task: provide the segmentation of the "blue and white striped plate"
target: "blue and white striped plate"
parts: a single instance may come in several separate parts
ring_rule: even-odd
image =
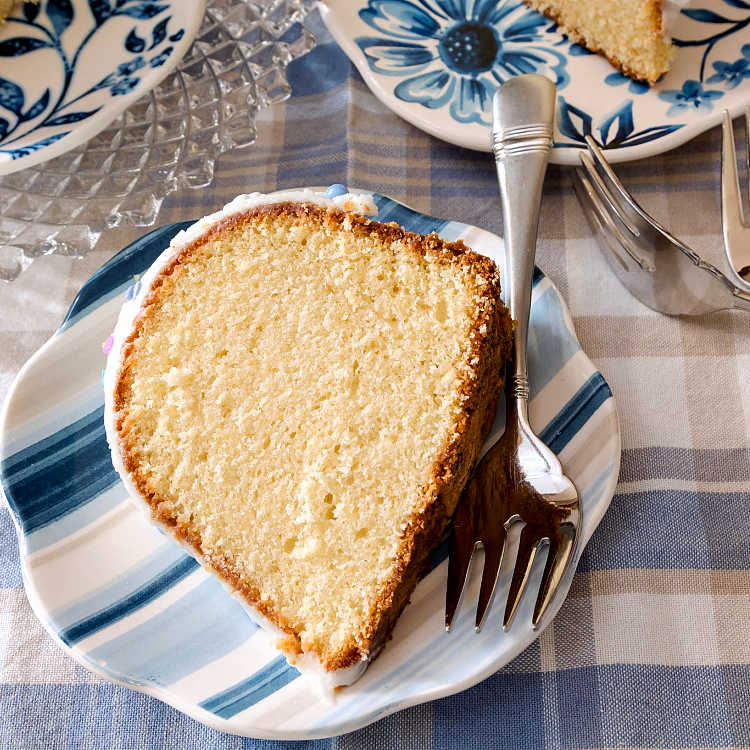
[[[326,700],[273,649],[233,598],[180,547],[149,524],[131,503],[111,464],[103,426],[102,343],[110,333],[128,288],[188,222],[158,229],[116,255],[85,284],[56,334],[23,368],[11,389],[0,424],[0,468],[3,490],[17,526],[26,591],[34,611],[50,633],[72,657],[99,675],[155,696],[211,727],[248,736],[282,739],[325,737],[354,730],[404,707],[460,691],[485,678],[516,656],[540,634],[530,628],[531,597],[527,597],[509,633],[499,627],[501,605],[496,604],[482,633],[475,634],[473,625],[478,583],[476,574],[451,634],[444,631],[443,612],[447,565],[444,551],[435,554],[435,567],[419,584],[388,645],[359,682]],[[582,543],[589,539],[611,500],[619,470],[620,437],[615,406],[608,384],[581,350],[562,299],[550,281],[538,270],[535,276],[529,340],[532,424],[558,455],[582,495],[583,511]],[[459,238],[502,263],[502,239],[480,229],[423,215],[376,193],[381,218],[422,233],[435,231],[448,240]],[[549,619],[560,606],[572,578],[572,571],[552,606]],[[507,571],[500,583],[499,598],[508,582]]]

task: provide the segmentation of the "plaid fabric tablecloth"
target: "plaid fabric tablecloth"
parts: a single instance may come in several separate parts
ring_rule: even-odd
[[[750,747],[750,316],[737,312],[684,320],[662,317],[639,304],[617,283],[600,255],[572,190],[569,168],[551,166],[546,184],[537,261],[567,299],[582,346],[609,381],[619,406],[623,441],[621,477],[612,505],[583,555],[567,602],[541,638],[513,662],[469,691],[392,715],[363,730],[334,739],[302,743],[279,743],[228,736],[208,729],[155,699],[109,684],[78,666],[55,646],[32,613],[22,587],[15,532],[8,511],[0,509],[0,746],[1,750],[103,749],[314,748],[339,750],[541,748],[695,748]],[[222,157],[211,189],[172,195],[161,214],[160,223],[200,216],[218,208],[239,192],[336,183],[376,190],[427,212],[503,233],[494,169],[490,156],[453,147],[418,131],[379,103],[315,17],[309,19],[320,42],[314,52],[291,66],[292,99],[262,114],[257,146]],[[701,253],[720,243],[718,133],[713,130],[672,153],[618,168],[624,182],[651,212]],[[0,289],[0,399],[23,363],[53,332],[82,282],[108,257],[143,232],[119,230],[104,236],[96,252],[84,259],[40,258],[21,279]]]

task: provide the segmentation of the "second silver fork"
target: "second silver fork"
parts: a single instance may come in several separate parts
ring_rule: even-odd
[[[574,187],[594,233],[613,272],[627,289],[644,304],[657,311],[670,315],[699,315],[731,308],[750,310],[750,284],[739,276],[741,257],[747,260],[750,243],[750,228],[745,226],[736,167],[731,120],[726,112],[723,125],[722,170],[722,221],[724,229],[725,251],[718,248],[709,257],[702,257],[646,213],[625,189],[606,160],[602,150],[590,135],[586,137],[587,150],[580,154],[581,166],[575,170]]]

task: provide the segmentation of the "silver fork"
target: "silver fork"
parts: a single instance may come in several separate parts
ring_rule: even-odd
[[[485,560],[475,621],[477,631],[481,628],[494,593],[510,526],[523,521],[518,549],[503,620],[504,629],[508,629],[517,610],[539,549],[544,542],[550,547],[532,618],[535,629],[546,611],[573,554],[580,524],[579,496],[572,482],[564,475],[557,457],[535,436],[528,419],[529,390],[526,351],[533,271],[541,192],[552,138],[552,126],[555,104],[555,86],[539,74],[513,77],[496,91],[493,104],[493,144],[502,201],[505,232],[505,281],[506,303],[515,322],[513,355],[508,367],[509,377],[506,381],[506,431],[481,460],[463,492],[456,511],[450,549],[445,622],[449,630],[467,580],[472,556],[478,544],[484,547]]]
[[[625,189],[606,160],[599,146],[589,135],[586,139],[588,149],[580,155],[581,166],[575,169],[574,188],[606,259],[620,281],[639,300],[656,311],[671,315],[698,315],[733,308],[750,310],[750,284],[739,275],[744,265],[750,265],[750,230],[744,224],[731,121],[725,111],[723,127],[722,172],[722,212],[725,247],[702,257],[647,214]]]

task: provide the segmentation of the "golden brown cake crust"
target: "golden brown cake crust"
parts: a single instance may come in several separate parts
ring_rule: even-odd
[[[362,235],[376,233],[384,242],[401,242],[406,250],[433,262],[466,266],[487,283],[471,335],[472,349],[468,359],[480,364],[465,376],[459,391],[467,397],[461,413],[424,490],[425,505],[413,515],[405,531],[397,554],[394,572],[370,606],[360,645],[354,643],[322,659],[326,670],[335,671],[375,656],[383,645],[427,564],[427,556],[441,538],[493,421],[497,401],[502,386],[503,366],[509,355],[512,337],[512,321],[500,298],[499,272],[491,259],[473,252],[461,242],[445,242],[435,234],[424,236],[408,232],[394,224],[385,224],[338,210],[328,210],[312,204],[290,202],[257,207],[230,217],[209,228],[203,235],[179,251],[154,280],[133,330],[123,345],[123,358],[113,397],[117,433],[125,469],[150,508],[152,517],[159,524],[170,528],[203,564],[217,575],[248,603],[288,636],[280,647],[292,659],[304,651],[298,633],[269,603],[261,600],[258,586],[239,575],[229,561],[204,548],[200,534],[191,526],[178,522],[152,490],[143,471],[131,455],[132,446],[123,428],[127,415],[124,382],[134,341],[141,335],[144,320],[152,313],[154,303],[176,269],[183,264],[205,243],[223,231],[251,222],[259,217],[297,216]]]

